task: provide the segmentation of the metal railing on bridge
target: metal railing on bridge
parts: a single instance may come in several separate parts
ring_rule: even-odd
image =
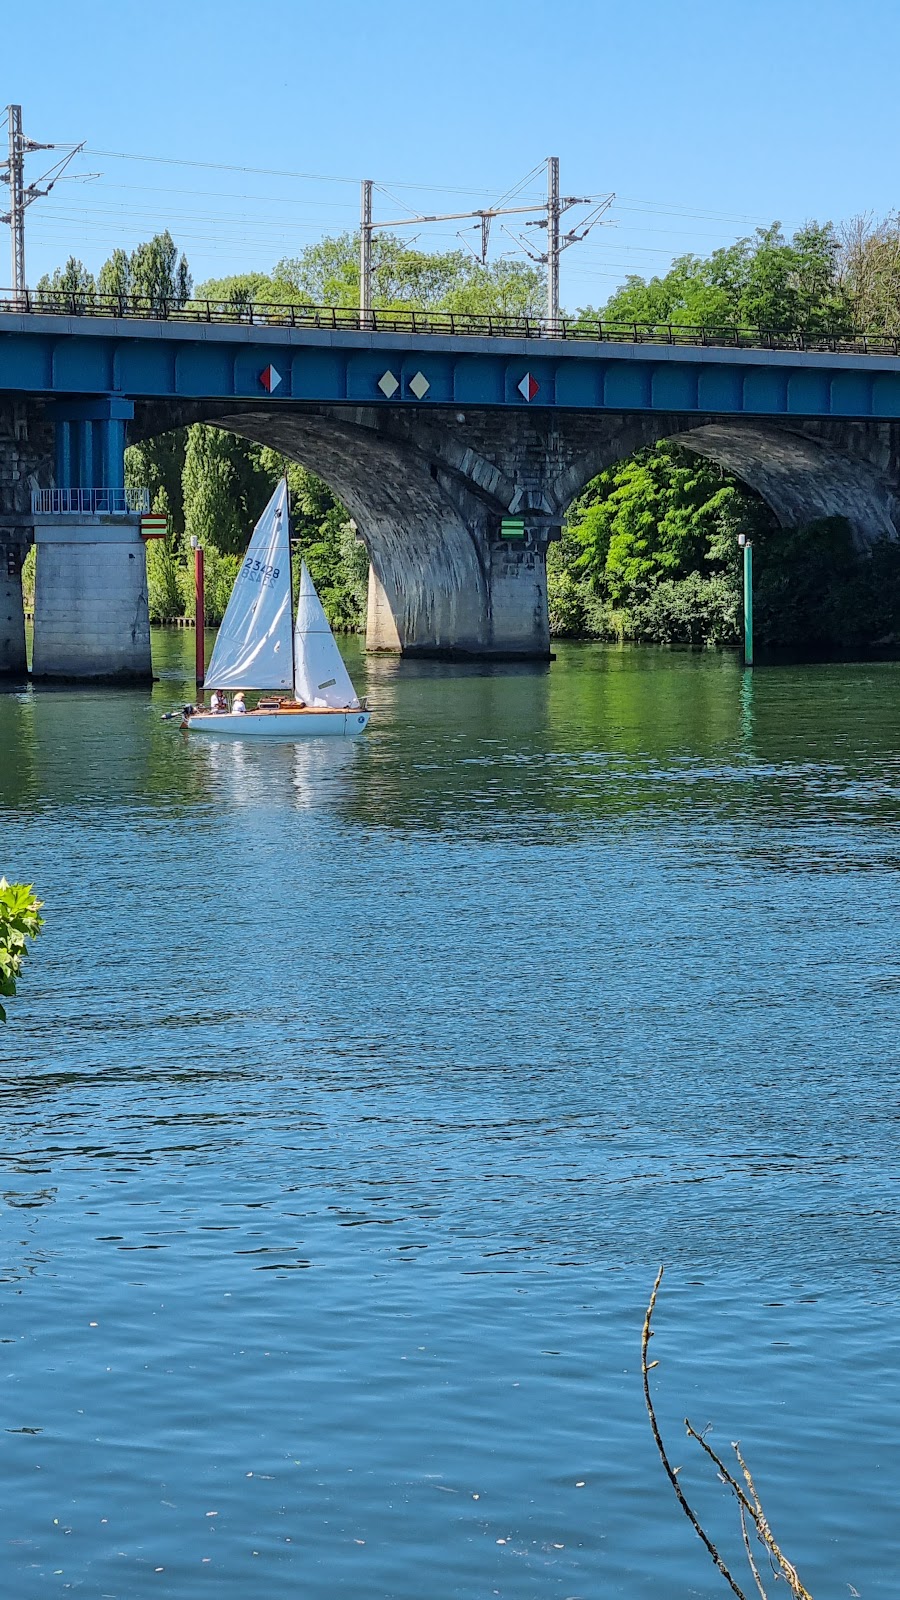
[[[434,310],[361,310],[350,308],[219,299],[173,299],[61,290],[27,290],[22,294],[0,289],[0,312],[47,316],[104,318],[400,334],[566,340],[619,343],[896,355],[900,354],[900,333],[848,331],[796,331],[726,325],[702,327],[660,322],[617,322],[576,315],[551,322],[540,316],[490,315]]]
[[[39,515],[135,515],[150,513],[149,488],[102,488],[57,488],[33,490],[32,495],[32,513]]]

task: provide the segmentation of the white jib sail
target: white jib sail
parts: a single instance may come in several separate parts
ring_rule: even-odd
[[[290,527],[286,482],[282,479],[256,525],[224,615],[205,676],[205,685],[210,689],[233,689],[290,690],[292,685]]]
[[[359,701],[310,576],[307,566],[302,562],[294,643],[294,685],[296,697],[312,707],[342,708],[359,706]]]

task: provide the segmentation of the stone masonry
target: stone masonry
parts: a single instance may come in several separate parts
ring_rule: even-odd
[[[137,404],[131,437],[147,437],[196,420],[212,422],[275,448],[319,474],[345,503],[367,545],[371,565],[367,641],[369,648],[418,655],[548,658],[549,652],[545,561],[548,541],[555,537],[571,501],[596,473],[661,438],[675,438],[733,471],[766,500],[784,526],[835,513],[848,517],[861,550],[880,537],[895,538],[900,527],[900,424],[640,413],[421,406],[385,407],[281,403],[144,401]],[[29,486],[49,482],[51,440],[38,403],[0,410],[0,534],[4,576],[1,668],[19,672],[24,649],[16,569],[31,536]],[[103,612],[110,563],[104,559],[84,577],[79,613],[88,632]],[[126,611],[132,600],[131,562],[113,585]],[[500,522],[511,515],[524,520],[524,539],[502,539]],[[80,661],[89,673],[93,643],[86,637]],[[65,602],[61,590],[54,603],[56,616]]]
[[[369,549],[371,565],[368,648],[420,654],[546,657],[549,652],[545,562],[547,543],[557,534],[569,503],[596,473],[659,439],[676,437],[687,447],[720,462],[763,496],[784,526],[836,513],[847,517],[862,550],[879,537],[895,538],[900,527],[900,424],[812,422],[657,414],[467,408],[289,405],[256,407],[147,403],[137,406],[135,427],[145,435],[192,420],[211,420],[281,451],[321,475],[347,505]],[[500,538],[500,519],[513,515],[525,519],[525,541],[509,544]]]
[[[0,675],[22,680],[26,674],[26,649],[21,576],[22,566],[33,536],[31,509],[31,489],[48,482],[52,449],[52,431],[44,422],[42,409],[31,404],[0,404]]]

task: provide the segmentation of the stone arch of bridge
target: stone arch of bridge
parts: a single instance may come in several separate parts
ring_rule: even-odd
[[[427,422],[370,407],[250,407],[199,402],[175,408],[148,403],[139,410],[133,435],[147,437],[193,421],[203,421],[274,448],[320,475],[340,498],[354,519],[370,556],[367,648],[410,654],[547,658],[549,651],[544,550],[540,541],[513,550],[499,539],[501,517],[516,504],[517,486],[499,462],[433,415]]]
[[[488,496],[403,439],[391,438],[348,417],[283,412],[236,414],[208,420],[271,447],[315,472],[334,490],[352,516],[367,547],[371,567],[366,647],[405,653],[478,654],[491,647],[494,633],[489,542],[485,535],[491,508]]]
[[[788,427],[775,421],[721,418],[692,418],[652,415],[623,417],[617,425],[600,427],[597,437],[571,459],[553,483],[553,496],[559,516],[594,476],[642,448],[668,438],[713,461],[735,475],[768,504],[781,526],[793,526],[836,514],[847,518],[858,548],[864,551],[880,538],[896,539],[900,530],[900,498],[890,476],[865,456],[866,439],[850,425],[823,438],[813,424]]]
[[[199,402],[139,405],[135,432],[142,437],[193,421],[205,421],[276,449],[322,476],[346,505],[367,546],[371,562],[367,646],[414,654],[548,657],[549,651],[545,558],[547,540],[558,530],[573,499],[599,471],[662,439],[674,439],[731,471],[764,499],[785,527],[838,513],[848,518],[860,549],[898,533],[900,514],[892,442],[865,423],[828,424],[662,413],[604,413],[567,411],[271,404]],[[511,514],[524,518],[526,537],[516,546],[500,538],[501,517]]]

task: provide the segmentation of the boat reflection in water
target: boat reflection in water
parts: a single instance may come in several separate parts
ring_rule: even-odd
[[[225,741],[211,740],[202,747],[202,765],[206,791],[216,805],[223,808],[267,806],[309,810],[338,805],[347,799],[364,753],[360,746],[343,740],[261,743],[255,739],[243,740],[239,736]]]

